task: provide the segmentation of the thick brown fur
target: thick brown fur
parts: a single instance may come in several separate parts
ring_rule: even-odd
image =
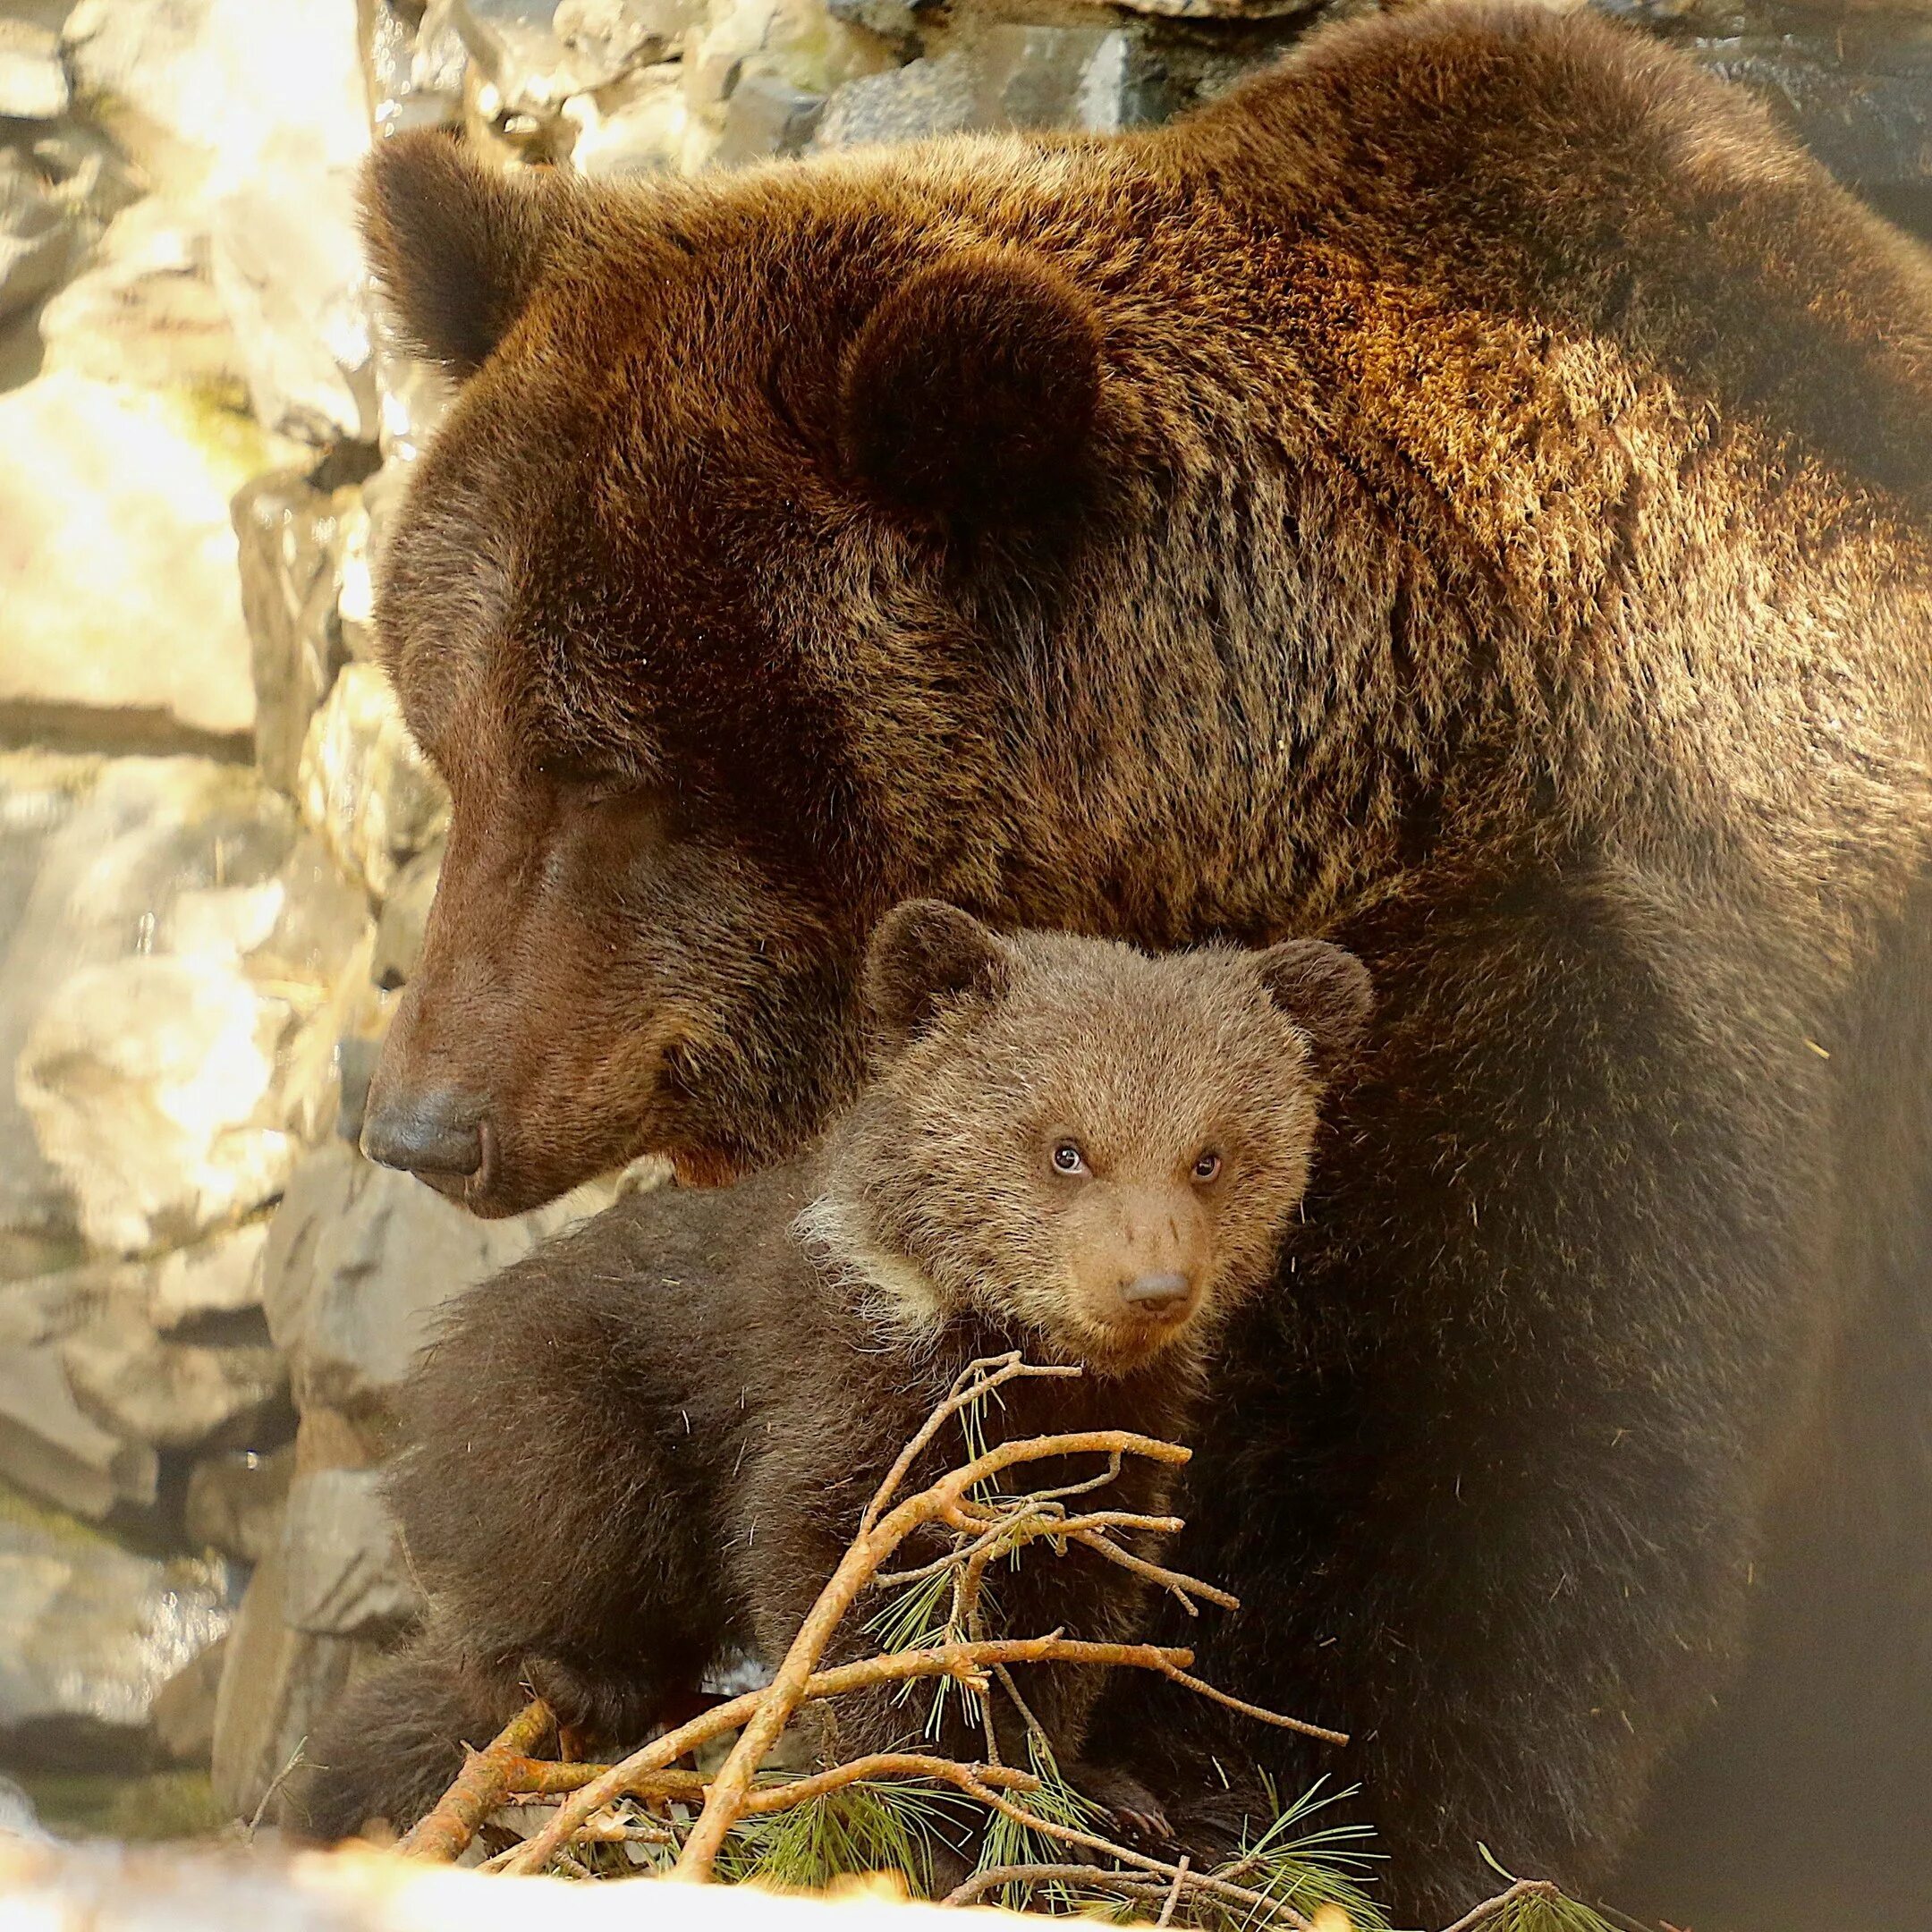
[[[1726,1872],[1770,1873],[1841,1785],[1871,1842],[1837,1833],[1803,1868],[1848,1909],[1927,1828],[1903,1750],[1923,1750],[1928,1453],[1928,835],[1932,834],[1932,275],[1922,255],[1838,189],[1745,98],[1585,13],[1445,4],[1345,24],[1182,125],[1123,140],[992,139],[818,160],[687,187],[547,190],[539,249],[424,144],[392,143],[374,177],[375,255],[419,335],[450,338],[451,259],[479,245],[490,318],[513,311],[420,468],[389,564],[381,620],[405,709],[456,801],[444,885],[371,1100],[369,1147],[487,1213],[512,1212],[646,1147],[706,1177],[787,1156],[850,1093],[859,1065],[855,971],[869,928],[899,897],[932,891],[996,920],[1165,943],[1314,929],[1361,953],[1387,1001],[1368,1079],[1346,1097],[1284,1295],[1239,1324],[1193,1492],[1186,1561],[1232,1580],[1247,1606],[1208,1639],[1214,1674],[1357,1733],[1345,1761],[1138,1690],[1116,1735],[1199,1793],[1257,1752],[1291,1785],[1328,1771],[1362,1781],[1405,1915],[1460,1910],[1485,1877],[1474,1847],[1585,1887],[1611,1874],[1666,1762],[1717,1702],[1748,1741],[1684,1788],[1733,1822]],[[987,394],[915,398],[928,423],[970,425],[955,480],[991,449],[1037,485],[962,502],[936,449],[895,501],[852,359],[901,290],[944,269],[995,347],[1069,291],[1091,321],[1038,336],[1074,386],[1098,342],[1098,382],[1077,449],[985,419],[1038,383],[1032,361],[993,355]],[[1831,1677],[1791,1662],[1802,1628],[1831,1631]],[[1830,1682],[1835,1711],[1801,1712],[1805,1682]],[[1247,1787],[1197,1822],[1225,1829]]]
[[[462,1299],[406,1390],[409,1447],[390,1489],[432,1611],[424,1635],[334,1716],[284,1815],[309,1835],[342,1837],[374,1816],[409,1825],[536,1687],[576,1732],[634,1745],[705,1670],[745,1646],[775,1668],[895,1457],[970,1361],[1019,1348],[1033,1361],[1081,1366],[1082,1378],[1014,1383],[979,1418],[986,1441],[1103,1427],[1188,1437],[1220,1328],[1270,1280],[1285,1224],[1304,1193],[1323,1078],[1360,1037],[1369,998],[1360,963],[1320,942],[1290,942],[1259,954],[1217,948],[1153,961],[1114,943],[1030,936],[1006,942],[951,909],[917,902],[882,926],[870,979],[882,1068],[817,1155],[716,1192],[663,1191],[618,1208]],[[1038,1550],[989,1585],[989,1633],[1132,1640],[1145,1620],[1142,1580],[1089,1552]],[[813,1712],[820,1750],[834,1760],[918,1739],[926,1709],[889,1688]],[[1023,1695],[1072,1772],[1101,1676],[1089,1667],[1025,1671]],[[1104,1506],[1158,1513],[1172,1496],[1168,1466],[1127,1457]],[[1182,1255],[1191,1297],[1152,1314],[1110,1292]],[[977,1757],[985,1739],[955,1696],[940,1746]],[[1100,1462],[1031,1466],[1021,1487],[1045,1489],[1101,1473]],[[869,1655],[874,1597],[838,1635],[832,1659]],[[966,1456],[955,1426],[911,1472],[915,1487]],[[1026,1762],[1025,1736],[1004,1709],[1008,1758]],[[908,1544],[902,1565],[936,1554]],[[1055,1165],[1072,1148],[1081,1172]]]

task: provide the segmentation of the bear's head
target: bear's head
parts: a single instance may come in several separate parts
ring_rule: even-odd
[[[833,170],[796,183],[777,172],[724,189],[596,190],[545,174],[491,174],[437,136],[392,140],[371,165],[365,221],[376,271],[413,347],[459,379],[451,413],[419,464],[381,571],[378,628],[409,725],[450,787],[453,829],[419,965],[401,1002],[369,1097],[364,1148],[487,1216],[518,1212],[641,1151],[668,1151],[686,1179],[713,1179],[790,1152],[850,1090],[860,1064],[855,985],[866,937],[880,912],[912,890],[951,890],[997,912],[1001,813],[977,794],[1004,735],[980,699],[988,629],[1026,624],[1027,557],[1080,521],[1106,419],[1095,314],[1046,254],[998,238],[1026,182],[973,188],[973,169],[894,200]]]
[[[1254,952],[1223,946],[1151,957],[1121,943],[1031,933],[1004,938],[954,907],[926,899],[896,908],[878,926],[864,982],[877,1072],[829,1140],[823,1194],[804,1216],[801,1232],[865,1284],[873,1310],[887,1331],[912,1339],[964,1311],[1024,1335],[1050,1359],[1116,1371],[1137,1367],[1183,1338],[1204,1341],[1237,1304],[1270,1277],[1285,1223],[1304,1195],[1321,1091],[1361,1035],[1370,1007],[1369,974],[1351,953],[1304,938]]]

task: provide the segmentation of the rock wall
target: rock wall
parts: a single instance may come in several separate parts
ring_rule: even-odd
[[[224,1809],[250,1815],[327,1699],[416,1606],[377,1490],[394,1389],[436,1303],[611,1194],[616,1180],[518,1223],[485,1224],[358,1156],[360,1104],[390,1004],[411,969],[435,877],[446,806],[372,660],[372,571],[409,468],[447,398],[390,345],[367,297],[352,224],[353,173],[369,145],[406,127],[445,126],[504,167],[548,164],[600,176],[686,174],[865,142],[1013,124],[1114,130],[1158,120],[1214,93],[1354,0],[0,0],[0,1764],[31,1772],[208,1766]],[[1836,172],[1902,223],[1932,233],[1932,6],[1914,0],[1601,0],[1764,95]]]

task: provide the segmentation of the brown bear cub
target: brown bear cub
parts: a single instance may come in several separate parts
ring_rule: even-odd
[[[717,1660],[745,1648],[775,1664],[845,1546],[884,1470],[968,1362],[1012,1350],[1086,1374],[1008,1385],[986,1420],[992,1439],[1110,1426],[1186,1439],[1224,1318],[1272,1279],[1286,1222],[1303,1197],[1322,1087],[1366,1021],[1368,975],[1353,956],[1315,940],[1151,958],[1119,943],[1028,934],[1006,939],[948,905],[916,900],[882,922],[866,965],[877,1076],[813,1155],[718,1191],[668,1191],[631,1199],[462,1298],[415,1373],[404,1402],[410,1447],[391,1488],[431,1615],[413,1647],[352,1695],[315,1746],[289,1821],[316,1836],[346,1835],[373,1816],[407,1826],[455,1775],[464,1743],[482,1743],[535,1688],[580,1732],[610,1747],[640,1741]],[[998,1630],[1123,1640],[1140,1633],[1146,1585],[1088,1550],[1039,1551],[998,1581]],[[916,1733],[922,1708],[888,1691],[838,1700],[816,1743],[849,1757]],[[1076,1764],[1097,1673],[1035,1667],[1022,1690],[1064,1767]],[[1108,1491],[1110,1506],[1157,1513],[1168,1505],[1167,1470],[1131,1457]],[[1095,1473],[1042,1463],[1025,1480],[1042,1488]],[[958,1459],[956,1435],[929,1451],[925,1480]],[[855,1615],[833,1659],[874,1648]],[[973,1757],[985,1741],[964,1728],[939,1747]]]

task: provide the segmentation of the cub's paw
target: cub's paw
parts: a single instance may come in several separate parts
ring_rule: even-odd
[[[524,1660],[521,1682],[549,1706],[556,1719],[563,1748],[570,1758],[587,1758],[597,1746],[630,1748],[643,1741],[656,1726],[665,1700],[661,1686],[642,1684],[632,1679],[595,1673],[577,1664],[554,1657],[529,1657]]]
[[[1158,1798],[1131,1775],[1115,1767],[1079,1764],[1069,1774],[1070,1781],[1080,1793],[1106,1811],[1115,1826],[1132,1843],[1153,1846],[1172,1843],[1175,1834]]]

